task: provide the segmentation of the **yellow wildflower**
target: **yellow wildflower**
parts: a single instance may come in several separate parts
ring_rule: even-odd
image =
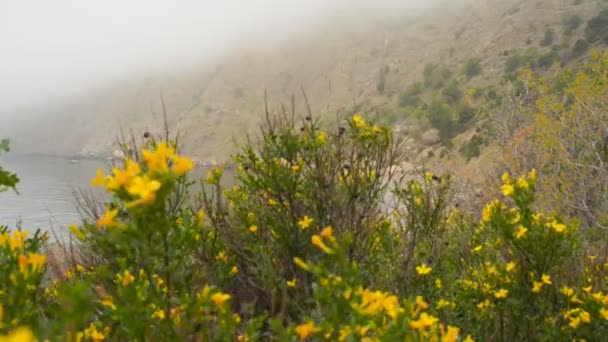
[[[528,189],[529,185],[528,181],[525,178],[521,177],[517,180],[517,186],[522,189]]]
[[[354,124],[357,129],[365,128],[366,127],[366,123],[365,119],[361,116],[357,114],[355,114],[354,116],[353,114],[352,120]]]
[[[467,335],[463,342],[475,342],[473,338],[472,339],[471,335]]]
[[[85,234],[82,231],[78,226],[74,224],[70,224],[69,227],[69,229],[76,238],[81,241],[84,241],[86,238]]]
[[[374,125],[372,129],[372,132],[375,134],[381,133],[382,131],[382,129],[376,125]]]
[[[155,151],[151,151],[144,149],[142,154],[143,158],[147,165],[149,170],[153,173],[160,172],[164,172],[168,170],[167,161],[169,158],[173,157],[174,153],[173,148],[168,147],[166,143],[163,142],[158,144]]]
[[[323,145],[325,144],[327,140],[327,136],[325,132],[320,132],[317,137],[317,142],[318,140],[319,144]]]
[[[409,325],[412,329],[419,330],[423,330],[431,326],[438,322],[437,318],[426,313],[422,313],[419,318],[418,320],[411,321]]]
[[[574,290],[571,288],[563,286],[560,291],[565,295],[569,297],[573,295],[574,294]]]
[[[224,303],[230,299],[232,297],[228,294],[226,294],[219,292],[217,292],[211,296],[211,301],[218,307],[223,307]]]
[[[113,176],[108,177],[106,181],[106,188],[109,190],[116,190],[122,187],[128,186],[131,182],[141,171],[139,167],[139,164],[132,160],[128,159],[125,163],[125,169],[123,170],[117,168],[113,168]]]
[[[297,257],[294,257],[293,261],[298,267],[305,271],[310,271],[310,266],[304,262],[301,258]]]
[[[34,342],[38,340],[36,338],[30,329],[25,327],[20,327],[5,336],[0,336],[0,342]]]
[[[290,282],[289,279],[286,283],[288,287],[296,287],[296,282],[297,282],[296,278],[293,278]]]
[[[504,196],[507,197],[511,196],[514,192],[515,189],[513,185],[509,184],[505,184],[501,186],[501,190]]]
[[[552,283],[550,276],[546,274],[543,274],[541,277],[541,279],[544,284],[551,285]]]
[[[475,247],[471,250],[474,252],[480,252],[483,248],[483,246],[481,245],[479,245]]]
[[[127,190],[130,194],[138,197],[139,199],[131,202],[127,204],[127,208],[141,204],[150,204],[154,202],[156,198],[156,193],[161,187],[161,183],[156,180],[150,180],[147,176],[134,178],[131,184]]]
[[[320,236],[321,236],[329,241],[333,243],[336,243],[336,240],[334,235],[333,234],[333,230],[331,226],[327,226],[320,232]]]
[[[121,286],[127,286],[132,283],[134,282],[135,278],[130,272],[129,270],[124,270],[123,274],[118,274],[117,278],[117,282],[121,284],[123,285]]]
[[[256,233],[258,230],[258,226],[254,225],[252,225],[249,227],[249,231],[253,233]]]
[[[230,273],[231,274],[233,275],[238,273],[238,268],[236,265],[232,267]]]
[[[535,182],[537,177],[537,172],[535,168],[533,168],[530,172],[528,176],[528,180],[531,182]]]
[[[533,287],[532,292],[537,293],[539,293],[543,286],[543,283],[541,282],[534,281],[533,283]]]
[[[304,230],[310,227],[313,221],[313,219],[307,216],[305,216],[297,223],[300,228],[300,229]]]
[[[204,210],[200,209],[197,213],[197,221],[199,225],[202,225],[204,221],[205,217],[205,213]]]
[[[152,318],[155,319],[161,320],[165,319],[166,315],[165,316],[165,311],[160,309],[158,309],[152,314]]]
[[[505,268],[507,272],[510,272],[514,270],[516,266],[516,263],[514,262],[510,262],[508,263],[507,263]]]
[[[552,221],[547,224],[548,227],[558,233],[562,233],[567,229],[566,225],[555,222],[557,221]]]
[[[509,291],[505,289],[501,289],[495,292],[494,293],[494,297],[497,299],[503,299],[507,298]]]
[[[111,210],[106,210],[103,217],[97,220],[96,225],[98,227],[103,227],[114,228],[121,227],[122,223],[118,221],[115,220],[118,214],[118,209],[109,209]]]
[[[90,183],[91,186],[105,186],[106,184],[106,178],[102,169],[98,169],[96,172],[96,176]]]
[[[309,322],[298,325],[295,329],[296,334],[301,338],[299,339],[305,339],[312,335],[312,334],[316,329],[315,324],[312,322]]]
[[[460,330],[458,327],[450,326],[447,327],[447,331],[444,331],[442,325],[442,335],[441,342],[457,342]]]
[[[174,155],[171,159],[173,163],[172,170],[173,173],[177,176],[181,176],[185,174],[194,168],[194,164],[192,160],[186,157],[178,156],[179,155]]]
[[[313,245],[322,250],[324,253],[329,254],[333,254],[334,252],[333,250],[326,245],[320,236],[315,234],[311,237],[311,241]]]
[[[528,229],[520,225],[517,230],[514,234],[515,238],[518,239],[522,238],[526,233],[527,233]]]
[[[607,320],[608,320],[608,310],[606,308],[602,307],[599,311],[600,316],[604,319]]]
[[[422,264],[422,265],[416,267],[416,271],[418,275],[427,275],[431,273],[432,269],[433,268],[428,267],[426,264]]]
[[[113,301],[112,297],[107,296],[103,298],[101,302],[102,305],[113,310],[117,309],[116,308],[113,302]]]
[[[415,299],[416,306],[421,310],[426,310],[428,307],[429,306],[427,302],[425,302],[422,296],[417,296]]]
[[[436,305],[437,307],[437,309],[442,309],[442,308],[450,306],[451,304],[450,302],[443,299],[439,299],[441,300],[438,300]]]

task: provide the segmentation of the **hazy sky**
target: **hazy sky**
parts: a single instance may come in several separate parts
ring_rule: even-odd
[[[262,0],[6,0],[0,0],[0,108],[8,109],[74,94],[81,90],[126,76],[131,73],[203,62],[219,56],[228,49],[238,46],[239,42],[281,38],[312,27],[329,14],[341,8],[351,6],[382,7],[388,4],[411,5],[428,3],[428,0]]]

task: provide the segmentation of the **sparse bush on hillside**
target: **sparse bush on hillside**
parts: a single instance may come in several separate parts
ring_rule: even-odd
[[[568,15],[570,16],[566,16],[563,20],[563,25],[565,35],[566,34],[570,34],[579,28],[583,21],[581,17],[577,15]]]
[[[424,86],[420,83],[414,83],[405,90],[400,96],[399,101],[399,105],[402,107],[410,106],[411,107],[415,107],[419,106],[421,102],[419,96],[424,90]]]
[[[476,76],[481,74],[482,70],[481,64],[481,60],[478,58],[472,58],[467,61],[464,67],[463,72],[467,79],[469,80]]]
[[[559,55],[554,51],[550,51],[540,56],[537,63],[538,67],[546,69],[552,66],[555,62],[559,60]]]
[[[555,40],[555,33],[552,28],[548,28],[545,32],[543,37],[539,44],[542,46],[548,46],[552,45]]]
[[[459,88],[459,84],[456,80],[452,80],[448,85],[447,87],[443,89],[441,93],[443,97],[447,99],[449,103],[453,104],[463,99],[463,91]]]
[[[520,54],[516,53],[517,54],[512,54],[507,60],[505,66],[505,72],[508,73],[512,73],[516,71],[519,68],[524,65],[524,59]]]
[[[427,64],[424,69],[424,73],[423,74],[425,79],[424,84],[426,88],[435,89],[439,89],[445,85],[447,81],[452,77],[452,71],[448,67],[441,65],[431,64]]]
[[[572,48],[571,55],[574,57],[579,57],[583,55],[589,50],[590,44],[584,39],[578,39],[575,43]]]
[[[586,40],[592,44],[598,42],[604,43],[608,42],[608,9],[607,9],[600,12],[599,15],[589,20],[586,27],[585,32]]]

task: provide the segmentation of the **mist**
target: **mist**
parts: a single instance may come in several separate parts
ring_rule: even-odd
[[[5,0],[0,3],[0,47],[0,116],[49,101],[69,99],[89,89],[133,75],[151,73],[196,64],[209,63],[242,46],[276,42],[312,29],[340,10],[359,8],[362,15],[393,13],[393,9],[419,9],[430,5],[430,1],[364,0],[341,0],[333,1],[319,0],[297,1],[249,0],[210,1],[122,0],[87,1],[69,0],[40,1],[30,0]]]

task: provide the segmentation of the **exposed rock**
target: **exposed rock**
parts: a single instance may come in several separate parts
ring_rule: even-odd
[[[422,137],[422,141],[425,145],[429,146],[434,145],[440,142],[441,140],[439,130],[433,128],[423,133]]]

